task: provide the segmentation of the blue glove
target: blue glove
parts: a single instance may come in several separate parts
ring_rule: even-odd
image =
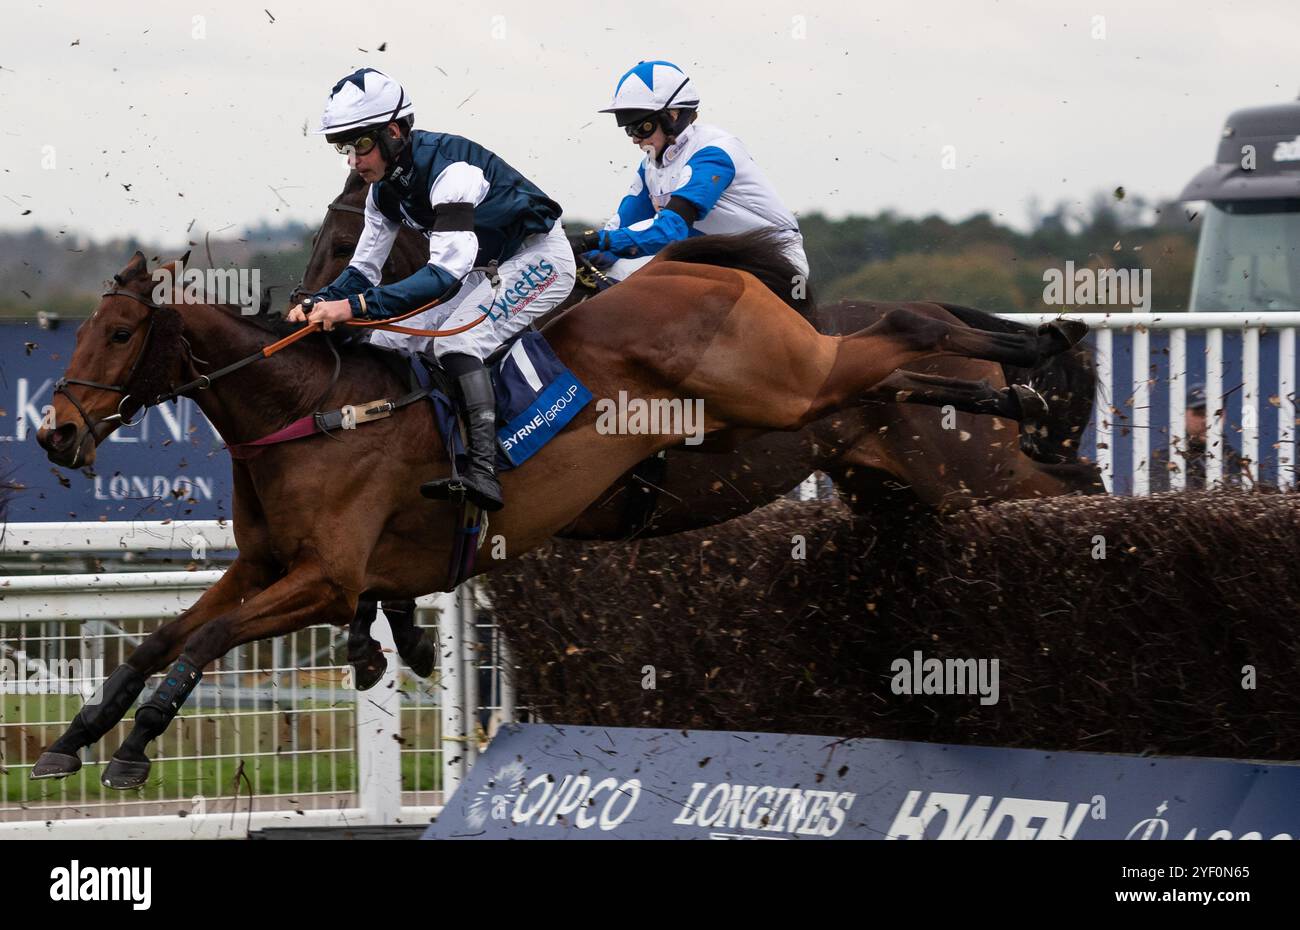
[[[611,266],[618,260],[618,256],[608,251],[594,250],[583,253],[581,257],[595,267],[602,270]]]

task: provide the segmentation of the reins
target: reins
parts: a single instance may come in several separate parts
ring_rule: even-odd
[[[115,288],[104,293],[103,297],[123,296],[135,300],[148,308],[149,314],[144,343],[123,384],[109,384],[74,378],[63,378],[55,385],[54,393],[66,396],[91,430],[95,430],[102,424],[117,421],[124,426],[136,425],[128,421],[125,409],[135,395],[132,386],[152,345],[151,341],[157,313],[176,313],[175,309],[156,303],[139,293]],[[152,399],[136,398],[142,410],[188,394],[192,391],[209,389],[215,381],[264,358],[268,358],[307,335],[321,330],[321,323],[314,322],[252,354],[210,373],[203,374]],[[363,328],[384,330],[434,338],[454,335],[469,330],[489,317],[485,312],[470,323],[446,330],[426,330],[394,325],[442,303],[439,298],[393,319],[372,321],[348,320],[343,324]],[[69,385],[77,385],[124,394],[116,412],[102,419],[92,418],[68,389]],[[321,398],[328,395],[339,375],[341,362],[338,352],[332,341],[326,341],[334,357],[334,373]]]

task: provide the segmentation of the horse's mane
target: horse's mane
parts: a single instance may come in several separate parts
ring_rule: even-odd
[[[752,274],[786,303],[807,319],[817,306],[805,275],[786,254],[784,239],[778,231],[770,228],[761,228],[740,234],[698,236],[675,242],[659,252],[661,260],[705,264],[742,270]],[[797,299],[794,295],[796,277],[804,283],[800,291],[806,296]]]
[[[236,304],[211,304],[212,307],[241,322],[249,324],[264,332],[279,338],[289,335],[300,328],[302,324],[288,322],[281,314],[271,314],[266,311],[267,302],[263,301],[262,307],[257,314],[244,314],[240,306]]]

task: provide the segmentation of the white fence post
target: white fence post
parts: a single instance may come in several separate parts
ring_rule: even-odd
[[[464,672],[462,677],[464,717],[464,771],[467,772],[477,759],[478,749],[478,720],[480,663],[477,645],[477,612],[475,598],[477,584],[471,581],[463,584],[457,589],[462,649],[460,665]]]
[[[443,794],[444,802],[457,789],[465,773],[464,739],[466,714],[463,702],[463,671],[460,659],[463,650],[458,596],[453,592],[438,595],[439,623],[439,676],[442,762],[443,766]]]
[[[400,718],[401,706],[398,685],[396,648],[387,618],[381,610],[371,627],[371,636],[383,649],[387,667],[379,682],[370,690],[357,693],[356,722],[358,765],[358,787],[360,806],[366,813],[367,823],[374,825],[392,824],[401,821],[401,767]]]

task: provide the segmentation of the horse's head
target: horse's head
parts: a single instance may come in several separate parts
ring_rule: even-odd
[[[313,246],[302,282],[289,297],[290,307],[296,305],[304,298],[330,284],[347,266],[354,253],[364,227],[365,204],[371,187],[355,172],[350,172],[342,192],[328,207],[325,219],[313,240]],[[429,260],[427,239],[403,225],[382,271],[382,283],[397,281],[414,273]]]
[[[184,360],[181,316],[175,309],[153,302],[154,283],[144,255],[138,250],[123,270],[114,276],[112,287],[102,297],[93,314],[79,328],[71,361],[54,391],[52,421],[43,423],[36,438],[53,463],[73,468],[94,463],[96,446],[137,412],[155,401],[179,381]]]

